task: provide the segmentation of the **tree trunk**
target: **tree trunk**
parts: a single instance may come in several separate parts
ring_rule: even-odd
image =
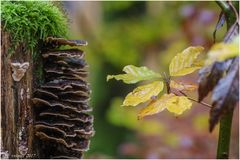
[[[33,153],[33,118],[34,120],[31,104],[31,100],[33,81],[32,66],[33,66],[31,54],[29,50],[27,50],[24,44],[19,44],[18,46],[10,56],[8,51],[11,46],[11,42],[10,35],[2,30],[1,32],[2,36],[1,45],[1,101],[1,141],[2,145],[1,152],[1,158],[34,158],[35,156]],[[11,66],[12,63],[21,63],[28,62],[29,66],[24,75],[19,81],[15,81],[12,76],[13,72],[13,68]]]

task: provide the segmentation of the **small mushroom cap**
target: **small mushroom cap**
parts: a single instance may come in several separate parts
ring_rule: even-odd
[[[59,46],[63,45],[76,46],[84,46],[88,45],[88,42],[83,40],[67,40],[63,38],[47,37],[45,41],[45,43],[54,43]]]
[[[84,138],[88,139],[93,136],[95,132],[94,131],[92,127],[91,130],[82,129],[81,127],[73,126],[66,125],[67,124],[63,123],[65,125],[56,124],[55,125],[44,122],[40,122],[42,123],[37,123],[35,126],[36,131],[40,131],[44,132],[44,129],[53,130],[53,132],[58,132],[64,136],[65,137],[75,137]]]
[[[25,62],[23,63],[11,63],[11,67],[13,72],[12,75],[13,80],[16,81],[20,81],[23,77],[25,74],[25,73],[29,67],[29,62]]]
[[[39,131],[37,130],[35,135],[41,139],[43,139],[54,142],[55,143],[59,143],[57,144],[63,145],[68,148],[71,148],[73,150],[83,151],[87,151],[89,148],[89,143],[90,143],[88,139],[77,137],[78,136],[72,137],[65,137],[64,134],[61,134],[58,129],[54,128],[50,128],[44,127]]]
[[[35,96],[36,97],[40,97],[41,98],[48,97],[49,100],[49,98],[52,99],[58,99],[58,96],[53,93],[46,90],[40,89],[38,89],[34,92]]]
[[[49,89],[55,89],[63,91],[64,90],[76,88],[74,89],[78,90],[82,89],[89,90],[89,85],[86,81],[80,80],[75,81],[73,80],[64,80],[60,79],[58,80],[53,80],[48,82],[43,85],[41,85],[41,88],[44,89],[48,90]]]
[[[50,108],[50,109],[52,108],[56,110],[58,109],[56,108],[61,108],[63,110],[67,110],[72,111],[78,113],[84,113],[89,112],[93,109],[91,108],[86,104],[82,103],[74,104],[74,105],[67,102],[60,102],[55,100],[51,100],[47,99],[47,97],[44,98],[46,99],[40,98],[33,98],[32,101],[33,105],[34,103],[35,108],[37,108],[41,110],[42,113],[41,107],[44,110],[46,110]]]
[[[42,55],[43,58],[46,59],[55,60],[59,59],[70,58],[70,59],[72,58],[78,60],[76,59],[85,61],[83,60],[84,56],[84,52],[82,50],[76,49],[70,49],[68,50],[62,50],[50,51],[43,54]]]

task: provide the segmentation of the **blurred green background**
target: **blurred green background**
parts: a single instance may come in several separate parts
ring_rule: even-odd
[[[208,118],[209,110],[198,104],[194,104],[192,109],[179,117],[175,117],[171,114],[164,112],[141,120],[137,120],[137,112],[140,107],[121,107],[122,100],[136,85],[127,85],[117,81],[106,82],[106,76],[109,74],[119,74],[124,66],[130,64],[138,66],[146,66],[157,72],[163,71],[167,71],[168,65],[172,57],[179,52],[191,45],[202,45],[207,49],[212,45],[213,41],[212,34],[218,19],[219,9],[215,2],[170,2],[138,1],[108,2],[66,1],[61,3],[69,19],[69,30],[71,39],[83,39],[88,41],[89,45],[83,49],[86,51],[86,58],[90,66],[89,68],[90,74],[89,80],[91,84],[92,91],[91,104],[95,118],[94,124],[96,133],[92,139],[90,149],[85,156],[85,158],[215,158],[216,147],[217,145],[218,127],[211,135],[208,131]],[[238,158],[238,129],[238,110],[235,110],[234,124],[231,146],[231,158]],[[184,82],[197,83],[197,73],[190,75],[178,79]],[[225,26],[217,33],[217,42],[222,39],[226,30]],[[191,96],[196,98],[197,94],[192,91]],[[204,100],[209,103],[209,97]]]

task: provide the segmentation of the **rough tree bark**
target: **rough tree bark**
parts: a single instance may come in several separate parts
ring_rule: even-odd
[[[2,147],[1,149],[2,153],[1,158],[34,158],[33,149],[33,114],[31,104],[31,100],[33,81],[33,71],[32,66],[33,66],[31,54],[29,50],[27,50],[24,44],[19,44],[10,57],[8,51],[11,46],[11,42],[10,35],[2,30],[1,33],[2,40],[1,41],[1,105],[1,142]],[[23,63],[28,61],[29,66],[24,75],[20,81],[15,81],[12,76],[13,70],[11,66],[12,63]]]

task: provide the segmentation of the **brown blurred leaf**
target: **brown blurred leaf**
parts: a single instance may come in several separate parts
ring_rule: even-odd
[[[239,99],[239,57],[236,57],[233,62],[226,76],[219,80],[218,84],[216,86],[213,91],[212,102],[213,100],[213,107],[210,112],[210,129],[209,127],[210,133],[214,128],[214,127],[217,123],[222,115],[234,109],[234,107],[238,101]]]
[[[198,96],[199,94],[198,101],[201,102],[208,94],[208,93],[212,91],[215,86],[221,78],[223,75],[225,70],[229,67],[230,63],[228,63],[232,60],[227,60],[229,61],[220,62],[216,62],[213,64],[207,67],[205,67],[199,71],[199,79]]]
[[[226,34],[224,38],[224,42],[228,43],[229,42],[233,41],[234,37],[236,37],[239,33],[239,23],[236,21],[230,28]]]

